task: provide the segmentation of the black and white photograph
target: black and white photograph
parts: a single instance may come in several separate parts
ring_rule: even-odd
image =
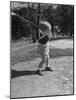
[[[17,1],[10,1],[10,97],[11,99],[28,98],[37,97],[35,98],[42,97],[46,97],[65,96],[74,95],[74,5],[64,4],[44,3],[33,2]]]

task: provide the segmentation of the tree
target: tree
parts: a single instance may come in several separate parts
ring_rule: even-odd
[[[27,3],[29,2],[23,3],[21,1],[20,5],[18,2],[19,7],[17,6],[18,7],[12,10],[12,11],[16,13],[25,19],[26,19],[31,22],[35,24],[33,25],[28,22],[27,22],[23,23],[25,22],[21,19],[17,18],[16,19],[14,22],[17,24],[13,24],[15,28],[16,26],[17,28],[15,31],[13,27],[12,31],[16,33],[13,33],[13,36],[17,37],[18,35],[19,39],[21,37],[25,37],[32,36],[33,43],[37,41],[35,40],[38,39],[38,27],[35,26],[39,26],[39,25],[40,20],[44,20],[48,21],[51,24],[52,28],[52,32],[54,36],[55,31],[54,33],[55,26],[59,26],[59,27],[61,30],[61,32],[56,34],[64,33],[63,34],[72,36],[73,33],[74,35],[74,6],[72,5],[61,5],[51,4],[35,3]],[[25,7],[24,5],[25,3]]]
[[[68,35],[68,33],[71,37],[73,33],[74,28],[73,30],[74,26],[74,6],[70,5],[59,5],[60,10],[61,9],[60,13],[61,11],[61,15],[59,16],[61,16],[63,20],[62,19],[60,24],[62,28],[62,32]]]

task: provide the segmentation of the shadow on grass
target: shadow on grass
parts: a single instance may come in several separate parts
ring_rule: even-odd
[[[38,75],[42,76],[42,74],[38,74],[36,71],[32,70],[20,71],[15,70],[11,70],[11,78],[14,78],[22,76],[34,75]],[[46,71],[44,68],[42,71]],[[51,73],[53,71],[52,69]]]
[[[29,71],[31,70],[25,71],[21,71],[11,70],[11,78],[20,77],[20,76],[31,75],[39,75],[35,72],[37,71]]]

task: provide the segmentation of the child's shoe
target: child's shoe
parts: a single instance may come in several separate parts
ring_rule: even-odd
[[[42,76],[43,75],[40,70],[37,70],[36,73],[37,74]]]
[[[45,70],[46,71],[53,71],[50,67],[46,67]]]

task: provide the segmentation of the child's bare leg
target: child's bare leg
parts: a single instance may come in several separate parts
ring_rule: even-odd
[[[41,55],[42,60],[39,65],[38,68],[41,69],[42,68],[45,61],[45,56],[43,55]]]
[[[46,66],[45,70],[48,71],[53,71],[50,66],[50,59],[49,55],[46,55]]]
[[[50,60],[48,59],[50,59],[48,54],[47,56],[46,54],[46,67],[50,67]]]
[[[39,75],[42,75],[41,70],[42,67],[45,61],[45,56],[43,55],[41,55],[42,60],[39,65],[38,68],[37,72],[35,72]]]

